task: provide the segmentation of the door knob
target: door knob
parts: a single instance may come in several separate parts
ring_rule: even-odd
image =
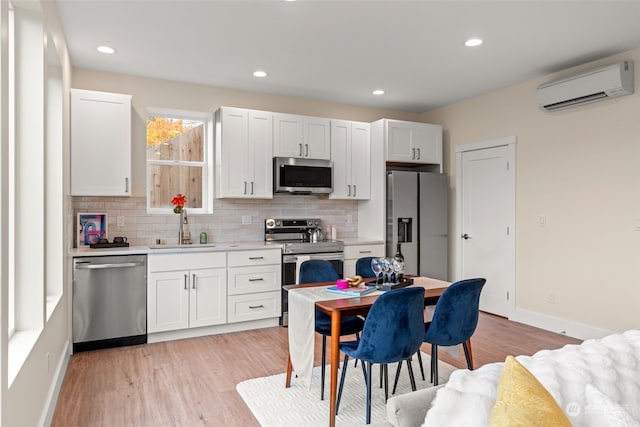
[[[466,233],[461,236],[461,237],[466,240],[470,239],[471,237]]]

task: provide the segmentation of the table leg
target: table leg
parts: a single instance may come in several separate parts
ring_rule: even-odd
[[[474,367],[473,358],[472,352],[471,341],[469,338],[466,343],[467,345],[469,357],[470,363],[472,368]]]
[[[336,407],[336,402],[338,383],[338,368],[340,356],[339,353],[340,332],[341,322],[341,313],[338,309],[331,312],[331,361],[330,384],[330,405],[329,423],[330,427],[335,427]]]
[[[286,375],[285,387],[288,388],[290,387],[292,370],[292,366],[290,353],[288,353]]]

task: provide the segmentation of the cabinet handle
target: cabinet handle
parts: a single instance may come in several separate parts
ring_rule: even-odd
[[[244,181],[243,180],[244,186],[243,194],[246,195],[247,193],[247,183],[248,182]]]
[[[129,193],[129,178],[127,177],[125,177],[125,193]]]
[[[253,309],[264,308],[264,305],[260,304],[262,305],[254,306],[249,306],[250,309]]]
[[[305,157],[308,157],[309,155],[309,150],[308,146],[309,148],[308,144],[305,144],[305,149],[306,149],[305,153]]]
[[[184,274],[184,289],[187,290],[188,288],[188,274]]]
[[[351,186],[352,185],[348,184],[348,197],[351,197]]]
[[[303,153],[303,145],[301,142],[299,145],[299,156],[302,157]]]
[[[359,253],[363,254],[367,254],[373,252],[370,250],[360,250]]]
[[[263,281],[265,280],[261,277],[259,278],[257,278],[249,279],[249,282]]]
[[[254,193],[254,183],[255,182],[251,181],[251,193],[249,194],[253,195]]]
[[[258,256],[256,257],[249,257],[249,260],[257,260],[264,259],[264,257],[262,256]]]
[[[357,192],[357,188],[355,184],[353,186],[353,197],[356,197]]]
[[[412,148],[412,160],[415,160],[416,152],[415,148]]]
[[[417,158],[419,161],[421,156],[420,149],[421,148],[417,148]]]
[[[196,289],[196,274],[194,274],[196,273],[192,274],[192,289]]]

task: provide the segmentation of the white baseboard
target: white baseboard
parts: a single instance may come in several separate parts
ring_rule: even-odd
[[[49,392],[48,404],[46,410],[43,414],[40,425],[43,426],[50,426],[52,422],[59,395],[68,366],[72,350],[71,341],[67,341],[64,347],[63,354],[58,358],[59,362],[55,372],[55,379]]]
[[[595,338],[601,338],[610,334],[615,333],[615,331],[608,330],[562,318],[522,309],[516,308],[508,320],[510,320],[522,323],[575,338],[585,340]]]
[[[232,323],[220,325],[170,331],[152,333],[148,334],[148,343],[153,343],[181,339],[192,338],[210,335],[237,332],[263,328],[274,327],[279,325],[279,318],[269,318],[244,322]]]

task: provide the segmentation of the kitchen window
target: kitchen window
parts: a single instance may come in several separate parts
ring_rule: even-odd
[[[210,114],[203,113],[156,109],[149,111],[146,124],[147,180],[147,212],[153,213],[173,214],[171,200],[176,194],[183,194],[187,200],[186,209],[191,213],[212,213],[212,198],[210,194],[213,189],[212,158],[212,119]]]

